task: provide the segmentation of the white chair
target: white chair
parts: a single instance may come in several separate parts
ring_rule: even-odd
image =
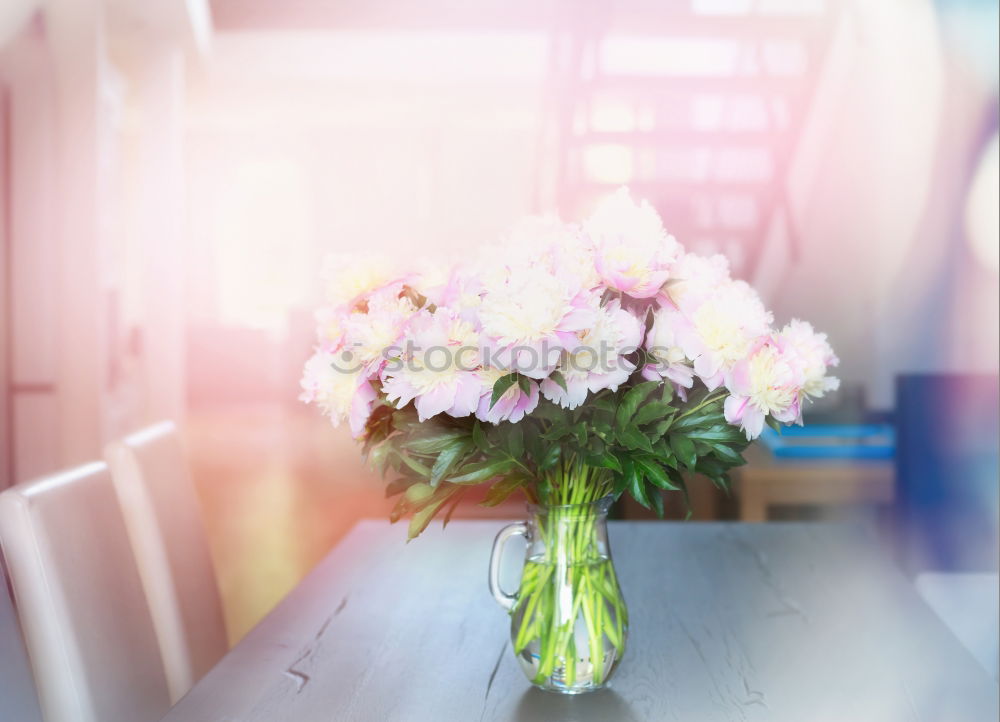
[[[20,722],[41,722],[42,718],[35,687],[30,668],[30,662],[25,648],[12,601],[8,593],[7,576],[0,563],[0,701],[0,706],[6,719],[16,720]]]
[[[174,425],[164,421],[107,446],[105,455],[110,467],[149,604],[164,663],[171,701],[175,702],[226,653],[228,645],[221,603],[197,496]]]
[[[47,722],[143,722],[161,719],[169,707],[169,697],[162,663],[150,615],[108,469],[104,463],[93,463],[0,492],[0,538],[44,716]]]

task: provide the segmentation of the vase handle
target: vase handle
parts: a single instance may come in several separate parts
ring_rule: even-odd
[[[489,589],[497,603],[509,612],[513,607],[517,599],[517,595],[504,592],[501,587],[499,578],[500,572],[500,565],[504,547],[511,537],[516,536],[528,537],[528,525],[524,522],[516,522],[503,527],[497,535],[494,541],[491,553],[489,568]]]

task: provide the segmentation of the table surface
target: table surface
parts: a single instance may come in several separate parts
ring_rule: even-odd
[[[508,618],[486,591],[487,561],[497,522],[456,521],[445,530],[435,524],[413,543],[404,544],[405,528],[365,520],[267,617],[171,710],[165,721],[210,721],[419,720],[699,720],[875,721],[916,720],[982,721],[998,718],[998,686],[924,604],[909,583],[882,554],[868,529],[849,525],[784,523],[779,524],[611,522],[611,546],[630,613],[629,646],[609,689],[573,698],[542,692],[529,686],[510,651]]]

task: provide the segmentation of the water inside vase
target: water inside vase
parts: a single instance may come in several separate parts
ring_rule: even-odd
[[[623,654],[627,629],[627,613],[611,560],[606,557],[593,557],[579,562],[539,555],[526,559],[517,605],[512,614],[512,640],[519,663],[531,682],[541,688],[573,694],[602,688]]]

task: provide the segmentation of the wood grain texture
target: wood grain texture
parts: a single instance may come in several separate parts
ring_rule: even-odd
[[[998,717],[998,687],[920,600],[906,579],[884,558],[866,529],[844,525],[611,522],[612,548],[632,620],[626,655],[608,690],[569,699],[532,689],[509,651],[509,619],[486,592],[487,560],[498,522],[455,522],[444,532],[435,526],[413,543],[403,544],[405,529],[367,521],[360,524],[283,603],[220,662],[164,719],[171,721],[309,722],[313,720],[623,720],[756,720],[884,722],[920,720],[977,721]]]
[[[747,464],[733,470],[734,489],[740,503],[740,520],[745,521],[767,521],[769,507],[786,505],[890,504],[895,497],[895,475],[893,462],[889,460],[815,459],[776,458],[761,442],[749,445],[744,454]]]

